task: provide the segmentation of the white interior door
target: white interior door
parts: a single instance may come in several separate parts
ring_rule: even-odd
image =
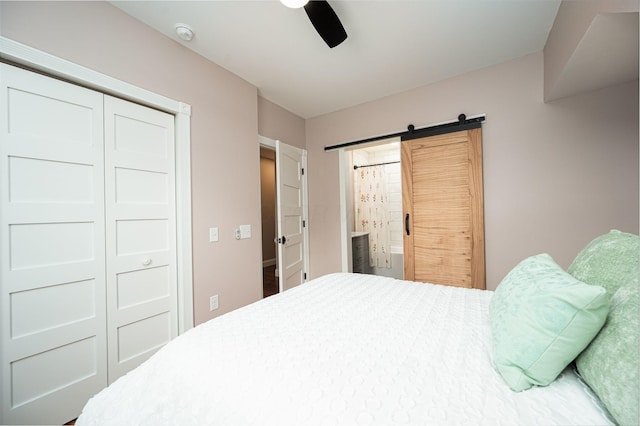
[[[280,142],[276,140],[276,174],[277,188],[278,254],[277,258],[279,274],[279,282],[280,292],[301,284],[306,278],[307,258],[306,204],[306,179],[304,172],[306,165],[306,151]]]
[[[22,423],[33,424],[62,424],[76,416],[88,398],[106,385],[105,263],[104,258],[103,96],[99,93],[0,63],[0,210],[1,368],[0,372],[1,394],[0,424]]]
[[[137,366],[177,335],[177,314],[176,231],[175,196],[174,117],[166,113],[105,95],[105,161],[107,296],[109,383]]]

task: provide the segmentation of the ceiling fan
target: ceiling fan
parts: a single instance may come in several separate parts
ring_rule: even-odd
[[[341,22],[333,9],[326,0],[280,0],[286,7],[297,8],[304,7],[307,16],[318,33],[327,44],[331,48],[335,47],[341,43],[347,38],[347,34]]]

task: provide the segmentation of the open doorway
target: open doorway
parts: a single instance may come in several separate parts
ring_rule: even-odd
[[[267,297],[279,293],[277,262],[277,249],[276,245],[277,225],[276,162],[276,154],[275,150],[268,147],[260,146],[260,172],[261,194],[262,254],[263,282],[263,297]]]
[[[307,164],[307,154],[305,150],[277,141],[259,135],[261,172],[261,200],[262,230],[263,292],[265,297],[290,289],[306,281],[309,262],[308,243],[308,212],[307,183],[305,171]]]
[[[351,271],[403,279],[403,236],[402,189],[400,155],[400,143],[398,137],[353,149],[348,152],[347,170],[347,183],[348,215],[350,222],[351,265]]]

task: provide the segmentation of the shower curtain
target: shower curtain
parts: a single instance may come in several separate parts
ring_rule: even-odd
[[[355,231],[369,232],[369,258],[370,266],[391,268],[388,201],[387,196],[384,166],[359,167],[355,172]]]

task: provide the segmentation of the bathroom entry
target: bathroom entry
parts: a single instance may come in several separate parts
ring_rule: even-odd
[[[401,176],[401,147],[398,139],[391,139],[378,144],[351,150],[350,168],[351,216],[352,271],[403,279],[403,268],[402,185]]]

